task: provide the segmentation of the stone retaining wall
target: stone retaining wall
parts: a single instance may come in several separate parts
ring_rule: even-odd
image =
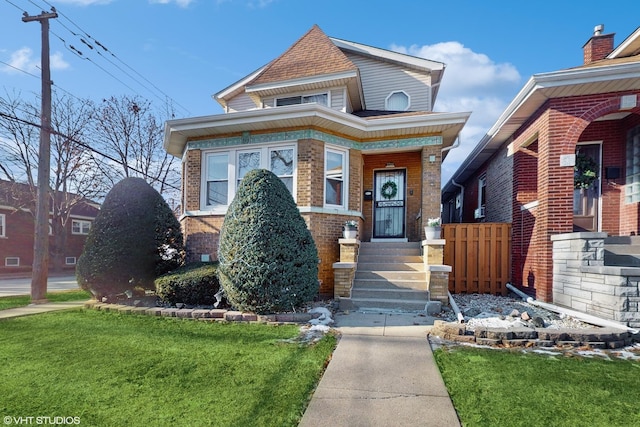
[[[280,324],[291,323],[306,323],[313,319],[321,316],[321,313],[290,313],[259,315],[251,313],[221,309],[199,309],[152,307],[138,307],[127,305],[100,303],[102,302],[90,301],[84,304],[85,308],[107,311],[118,312],[124,314],[134,314],[167,317],[202,320],[206,321],[237,322],[278,323]]]
[[[633,328],[640,328],[640,268],[634,267],[604,266],[604,239],[608,237],[606,233],[570,233],[551,236],[553,247],[553,304],[570,308],[580,312],[619,322]]]
[[[621,348],[632,344],[637,337],[633,337],[630,332],[608,328],[598,328],[576,329],[560,328],[556,329],[548,328],[497,328],[481,327],[471,331],[467,330],[465,324],[436,320],[430,334],[446,340],[496,346],[513,347],[580,347],[585,346],[595,349],[610,349]]]

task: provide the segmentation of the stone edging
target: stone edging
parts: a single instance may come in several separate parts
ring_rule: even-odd
[[[127,305],[102,303],[95,301],[89,301],[84,304],[84,308],[97,310],[118,312],[124,314],[133,314],[201,320],[203,321],[236,322],[273,323],[282,324],[293,323],[297,324],[302,323],[306,323],[313,319],[321,316],[321,313],[288,313],[261,315],[250,313],[221,309],[197,309],[153,307],[138,307]]]
[[[436,320],[430,334],[446,340],[496,346],[513,347],[574,347],[587,346],[594,349],[615,349],[631,345],[633,341],[638,341],[640,338],[629,332],[611,328],[595,328],[580,329],[560,328],[556,329],[546,328],[528,328],[524,327],[512,328],[475,327],[475,331],[467,331],[465,324]]]

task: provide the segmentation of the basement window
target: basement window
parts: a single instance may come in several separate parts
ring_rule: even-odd
[[[8,267],[19,267],[20,265],[20,258],[18,257],[6,257],[5,260],[5,266]]]

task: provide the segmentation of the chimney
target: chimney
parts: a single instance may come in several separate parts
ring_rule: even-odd
[[[604,30],[604,25],[597,25],[594,29],[594,34],[583,47],[584,61],[584,66],[603,59],[613,50],[614,37],[615,33],[607,34],[601,34]]]

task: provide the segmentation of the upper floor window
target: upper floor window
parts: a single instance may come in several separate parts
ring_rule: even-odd
[[[388,111],[408,111],[410,104],[410,97],[406,92],[402,91],[395,91],[388,96],[385,101],[385,109]]]
[[[322,93],[318,94],[278,98],[276,101],[276,106],[283,106],[300,104],[309,103],[317,103],[321,105],[328,106],[328,93]]]
[[[84,235],[88,234],[91,227],[91,223],[90,221],[78,220],[72,220],[72,234],[80,234]]]
[[[5,214],[0,214],[0,237],[6,237],[6,218]]]
[[[347,206],[345,199],[345,189],[348,188],[347,181],[347,151],[330,148],[325,148],[325,205],[346,208]]]
[[[201,209],[225,210],[235,195],[238,186],[246,174],[251,170],[261,168],[270,170],[280,178],[294,196],[294,177],[296,165],[295,145],[278,146],[257,147],[238,150],[234,149],[222,152],[212,152],[204,154],[203,167],[203,181]]]

